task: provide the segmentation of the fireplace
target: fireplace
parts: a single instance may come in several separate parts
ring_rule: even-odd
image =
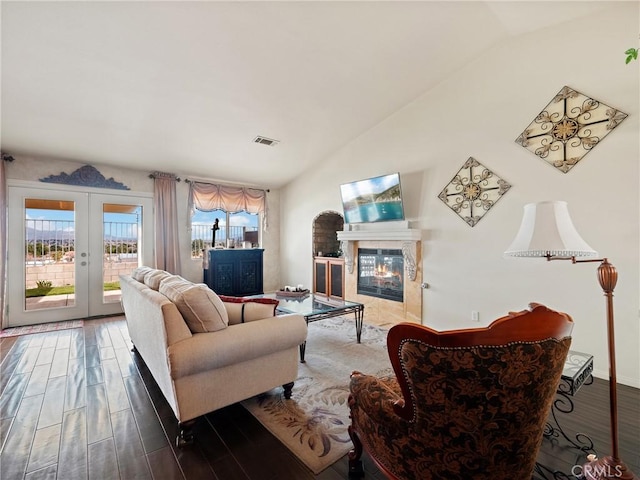
[[[399,302],[403,302],[404,290],[403,286],[404,270],[404,261],[403,254],[401,249],[392,249],[358,248],[358,258],[357,293]]]

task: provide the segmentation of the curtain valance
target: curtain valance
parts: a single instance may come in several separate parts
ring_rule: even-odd
[[[189,203],[190,201],[189,209],[192,216],[195,209],[206,211],[223,210],[233,214],[242,211],[254,214],[262,214],[263,223],[266,228],[267,222],[267,208],[266,191],[258,189],[212,184],[192,181],[190,184]]]

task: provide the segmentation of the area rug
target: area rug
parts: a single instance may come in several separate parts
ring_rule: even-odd
[[[79,328],[83,326],[83,320],[72,320],[68,321],[54,322],[41,324],[8,328],[0,331],[0,338],[30,334],[40,333],[75,328]]]
[[[350,422],[347,402],[349,393],[349,375],[355,370],[378,376],[391,375],[392,371],[386,348],[387,330],[369,325],[363,325],[361,344],[357,343],[353,317],[337,317],[309,323],[305,363],[299,365],[299,373],[290,400],[284,400],[281,387],[241,403],[316,475],[345,455],[353,446],[346,430]]]

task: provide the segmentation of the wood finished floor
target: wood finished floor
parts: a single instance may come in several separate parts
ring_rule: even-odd
[[[0,339],[0,476],[2,480],[25,479],[138,479],[302,480],[311,479],[330,480],[347,478],[347,462],[345,457],[315,477],[243,407],[236,404],[199,418],[196,427],[196,443],[192,448],[180,450],[173,446],[178,427],[172,412],[140,358],[129,350],[131,345],[124,316],[85,321],[83,328]],[[597,453],[605,456],[609,451],[608,382],[596,379],[592,385],[584,386],[575,397],[575,410],[562,418],[565,432],[585,432],[593,439]],[[640,390],[620,385],[618,393],[621,456],[634,472],[640,472]],[[572,479],[571,466],[583,463],[576,450],[561,446],[566,442],[545,439],[539,458],[549,469],[565,472],[565,476],[555,476],[545,471],[534,478]],[[366,479],[383,479],[382,475],[365,455]]]

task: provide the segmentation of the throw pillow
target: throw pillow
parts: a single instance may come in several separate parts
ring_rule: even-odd
[[[144,283],[152,289],[158,291],[161,281],[166,278],[173,275],[163,270],[150,270],[144,277]]]
[[[170,276],[160,282],[159,292],[163,294],[176,305],[192,333],[203,333],[221,330],[228,326],[228,316],[222,301],[213,291],[203,284],[194,284],[178,276]]]
[[[133,270],[131,274],[132,278],[142,283],[144,282],[144,276],[148,273],[153,270],[155,270],[150,267],[146,266],[140,266]]]

